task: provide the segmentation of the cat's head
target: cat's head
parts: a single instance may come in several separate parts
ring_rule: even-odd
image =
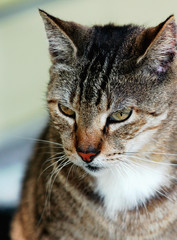
[[[141,157],[137,153],[143,153],[144,160],[147,152],[163,152],[165,145],[164,141],[168,138],[173,119],[172,105],[176,89],[175,67],[176,53],[176,27],[173,15],[156,27],[146,28],[133,25],[119,26],[112,25],[87,27],[71,22],[63,21],[48,14],[43,11],[39,11],[44,21],[49,43],[49,48],[52,64],[50,71],[51,78],[48,89],[48,97],[49,109],[53,126],[57,135],[60,134],[65,152],[71,162],[82,167],[91,174],[98,176],[105,169],[113,168],[122,162],[131,161],[137,161]],[[163,161],[158,155],[150,160],[157,161]]]

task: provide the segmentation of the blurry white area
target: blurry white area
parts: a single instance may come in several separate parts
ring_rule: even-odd
[[[151,25],[154,26],[165,20],[168,16],[174,13],[177,17],[177,0],[166,1],[156,0],[143,1],[139,0],[129,0],[125,1],[111,0],[57,0],[55,1],[49,1],[44,4],[27,9],[11,16],[0,18],[0,204],[12,204],[17,202],[21,178],[24,172],[24,167],[28,158],[32,151],[31,148],[33,141],[28,141],[22,138],[36,138],[41,128],[41,121],[45,122],[46,116],[46,110],[45,95],[49,78],[48,69],[50,65],[48,50],[48,43],[46,37],[42,20],[38,13],[37,7],[63,19],[68,21],[72,20],[85,25],[97,24],[101,24],[113,22],[119,24],[126,24],[131,23]]]

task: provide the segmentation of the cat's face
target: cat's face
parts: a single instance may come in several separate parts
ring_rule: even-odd
[[[118,210],[131,209],[145,203],[146,200],[153,196],[164,186],[168,186],[169,167],[170,157],[165,157],[175,124],[176,115],[175,111],[176,87],[176,27],[173,16],[156,27],[145,29],[141,27],[131,25],[120,27],[109,25],[102,27],[96,26],[92,28],[87,28],[71,22],[65,22],[46,13],[41,11],[49,41],[49,50],[51,55],[52,65],[50,69],[50,80],[47,97],[52,124],[55,136],[60,136],[65,154],[71,163],[82,168],[97,179],[97,190],[105,199],[105,204],[108,210],[109,214]]]
[[[174,75],[172,65],[175,56],[174,27],[172,18],[155,28],[145,30],[142,27],[132,26],[117,27],[110,25],[104,27],[86,28],[72,23],[68,23],[44,14],[44,19],[49,40],[49,47],[53,64],[50,70],[51,80],[49,84],[48,96],[49,108],[53,123],[56,130],[56,134],[60,134],[65,152],[71,162],[82,167],[91,174],[96,175],[107,169],[114,167],[122,162],[131,161],[137,161],[139,157],[135,154],[143,152],[145,158],[145,152],[157,152],[157,144],[158,138],[163,138],[165,133],[164,128],[168,128],[168,122],[170,118],[168,115],[170,102],[173,95],[173,81]],[[171,33],[171,41],[168,40]],[[156,157],[154,161],[160,161]],[[161,151],[163,147],[158,147]]]
[[[105,89],[103,89],[103,83],[104,69],[97,73],[88,71],[85,80],[79,78],[82,74],[88,62],[82,64],[82,68],[77,64],[69,69],[57,69],[57,65],[51,70],[53,79],[49,87],[49,93],[48,97],[49,103],[49,108],[56,132],[60,133],[64,148],[67,155],[73,163],[83,167],[88,172],[95,175],[100,173],[103,169],[112,167],[119,162],[127,160],[137,152],[154,151],[153,147],[160,136],[158,133],[163,125],[163,121],[167,119],[168,111],[167,94],[162,91],[164,86],[157,86],[152,84],[140,84],[140,78],[144,83],[152,81],[152,75],[146,76],[141,69],[134,75],[131,73],[125,75],[121,75],[116,64],[109,75]],[[89,62],[89,68],[94,65],[95,69],[99,67],[97,62]],[[87,159],[87,155],[80,154],[80,152],[86,154],[93,153],[92,160]],[[86,158],[84,162],[83,156]],[[150,89],[151,85],[154,88]],[[137,157],[132,157],[131,160]]]

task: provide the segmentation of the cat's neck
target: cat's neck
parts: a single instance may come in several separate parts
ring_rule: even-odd
[[[122,172],[117,170],[116,168],[110,169],[106,171],[96,179],[97,185],[96,190],[99,194],[104,200],[104,204],[106,211],[107,216],[113,219],[117,216],[119,212],[132,210],[134,209],[138,209],[142,207],[146,207],[146,205],[149,200],[158,196],[165,196],[168,198],[168,194],[166,196],[166,192],[162,189],[169,188],[170,182],[166,174],[165,175],[165,170],[166,170],[164,166],[157,166],[151,169],[144,165],[135,165],[134,168],[127,166],[126,173],[122,168]]]
[[[83,206],[85,210],[90,212],[93,217],[100,225],[104,225],[108,232],[111,223],[113,233],[109,234],[116,234],[116,230],[120,233],[126,231],[128,236],[142,237],[140,236],[144,234],[152,237],[152,231],[154,237],[160,232],[167,228],[176,218],[177,206],[177,186],[175,183],[171,184],[170,188],[164,188],[163,191],[167,194],[161,195],[156,195],[151,198],[143,205],[137,207],[131,210],[120,210],[115,208],[118,206],[122,206],[125,196],[118,197],[118,205],[116,205],[116,195],[119,190],[115,187],[121,187],[122,182],[116,183],[113,177],[107,176],[107,181],[104,182],[105,186],[107,185],[107,189],[109,189],[110,199],[109,199],[105,189],[105,196],[98,194],[99,181],[103,181],[92,177],[88,175],[84,176],[84,171],[78,167],[75,172],[70,171],[70,167],[68,166],[62,170],[59,179],[66,186],[66,190],[69,191],[73,198],[78,202],[80,206]],[[129,194],[127,192],[127,195],[131,200],[133,193]],[[177,170],[174,170],[173,175],[177,177]],[[132,191],[130,185],[129,191]],[[113,207],[115,207],[114,212],[113,211]],[[112,206],[110,201],[112,200]],[[151,230],[153,225],[153,231]],[[109,185],[112,184],[113,186]]]
[[[104,225],[105,228],[109,228],[110,224],[112,224],[114,235],[118,228],[120,233],[126,231],[127,231],[127,235],[133,236],[137,233],[136,237],[139,237],[145,233],[152,237],[151,234],[157,234],[168,227],[168,225],[174,221],[176,217],[177,207],[177,187],[175,183],[171,184],[170,188],[164,188],[163,190],[165,194],[160,196],[161,195],[155,195],[147,201],[144,205],[140,205],[135,208],[131,210],[120,210],[119,207],[125,205],[125,199],[128,203],[128,198],[132,201],[133,193],[130,185],[127,191],[127,195],[116,197],[116,195],[120,194],[120,189],[117,189],[117,187],[122,188],[122,181],[116,183],[115,179],[112,175],[111,177],[107,175],[107,179],[105,179],[104,186],[107,186],[107,190],[102,188],[102,194],[104,191],[105,195],[98,194],[98,188],[103,180],[99,180],[88,175],[82,178],[81,176],[85,172],[79,168],[73,173],[69,171],[70,167],[66,167],[62,173],[59,177],[62,182],[67,185],[66,189],[68,189],[75,199],[89,211],[99,223],[99,224]],[[177,176],[177,170],[173,171],[173,176]],[[152,230],[152,225],[154,229]],[[110,195],[108,198],[108,194]]]

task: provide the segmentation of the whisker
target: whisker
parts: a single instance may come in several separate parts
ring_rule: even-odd
[[[156,190],[158,189],[154,190],[158,193],[159,193],[159,195],[164,197],[170,201],[171,202],[175,202],[170,198],[165,194],[169,194],[167,193],[163,190],[161,189],[162,190]],[[161,192],[163,191],[164,193]]]
[[[71,162],[71,165],[67,175],[66,181],[68,181],[69,176],[72,170],[73,166],[75,166],[74,163]]]
[[[176,163],[172,163],[160,162],[153,161],[149,159],[140,157],[139,158],[136,154],[132,155],[131,153],[130,157],[141,160],[148,163],[151,163],[159,165],[172,166],[177,166],[177,164]]]
[[[49,179],[48,184],[47,182],[48,194],[48,199],[50,204],[50,200],[52,192],[53,185],[59,172],[64,168],[62,167],[68,166],[66,165],[70,164],[70,161],[67,161],[65,162],[66,159],[65,158],[55,170],[54,168]]]
[[[42,218],[47,207],[48,207],[49,213],[50,211],[50,202],[52,191],[53,185],[59,172],[66,166],[71,163],[67,158],[66,156],[63,156],[62,160],[60,157],[58,161],[54,161],[50,166],[51,167],[53,167],[53,169],[50,174],[50,178],[48,180],[46,184],[46,196],[45,201],[44,208],[42,213],[38,224],[41,222]],[[60,161],[60,164],[55,168],[54,166],[58,164]],[[46,172],[46,169],[45,170]]]
[[[39,179],[44,172],[54,165],[60,161],[64,160],[66,157],[67,156],[62,155],[64,156],[60,156],[54,157],[54,156],[58,155],[56,154],[52,156],[43,163],[42,166],[43,168],[44,164],[46,164],[48,162],[53,162],[43,170],[39,176],[38,181]],[[56,160],[58,161],[55,161]]]
[[[55,142],[41,139],[34,138],[20,137],[16,137],[18,138],[26,140],[37,141],[35,142],[49,143],[59,146],[62,148],[63,148],[63,145],[60,143]]]
[[[42,165],[41,169],[42,167],[43,169],[43,166],[49,162],[50,162],[57,159],[60,160],[62,160],[65,155],[64,156],[64,151],[63,153],[59,154],[61,153],[57,153],[51,156],[46,160],[45,161]],[[56,155],[57,157],[55,157]],[[58,155],[59,156],[57,156],[57,155]],[[60,156],[61,155],[63,156]]]
[[[129,166],[135,164],[133,165],[138,166],[142,168],[142,165],[137,162],[130,161],[129,159],[125,160],[124,158],[124,161],[119,162],[121,161],[119,161],[118,165],[119,167],[121,162],[122,165],[122,163],[127,164],[125,163],[129,164],[126,166]],[[136,155],[131,155],[132,158],[141,162],[141,161],[147,163],[154,163],[159,164],[157,163],[159,162],[156,162],[146,159],[139,157]],[[170,175],[166,173],[163,173],[163,177],[164,176],[168,177],[170,181],[177,181],[177,177]],[[176,164],[168,163],[158,163],[162,165],[171,166],[171,165],[173,166],[177,166]],[[147,171],[148,169],[151,173],[153,170],[154,169],[150,168],[150,166],[146,165],[147,166],[143,165],[143,168],[146,168]],[[113,166],[115,166],[117,164],[116,157],[114,162],[112,162]],[[132,170],[134,170],[133,168]]]
[[[80,181],[84,179],[88,174],[87,172],[86,172],[82,174],[79,178]],[[78,166],[77,165],[77,167],[78,167]]]
[[[40,174],[38,178],[38,182],[43,173],[53,166],[54,164],[55,166],[56,162],[53,162],[43,170]]]
[[[169,153],[167,152],[163,153],[159,152],[125,152],[126,155],[127,153],[130,154],[128,153],[133,154],[131,153],[135,154],[133,153],[138,154],[148,154],[161,155],[173,156],[177,156],[177,154],[173,153]]]
[[[168,177],[170,179],[177,181],[177,177],[172,176],[166,173],[164,173],[160,175],[162,175]],[[136,162],[129,162],[129,164],[133,166],[133,165],[136,166],[141,167],[142,169],[142,165]],[[156,170],[152,169],[151,168],[147,166],[143,166],[143,168],[144,168],[149,171],[151,172]],[[161,173],[157,173],[159,174]]]

